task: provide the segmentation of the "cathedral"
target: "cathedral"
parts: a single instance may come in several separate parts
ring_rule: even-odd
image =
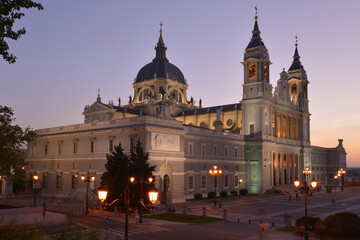
[[[129,154],[138,139],[148,154],[150,165],[155,165],[155,183],[161,198],[170,203],[183,202],[194,197],[195,192],[205,196],[213,190],[230,192],[244,187],[251,193],[262,193],[271,188],[290,188],[294,180],[303,178],[302,171],[306,168],[313,170],[311,177],[318,181],[321,186],[329,186],[340,167],[346,169],[346,152],[340,138],[335,148],[312,146],[310,142],[310,119],[308,93],[308,78],[304,67],[301,62],[297,43],[295,46],[293,58],[289,53],[289,69],[281,72],[274,88],[270,81],[270,60],[268,51],[260,35],[257,16],[256,16],[251,39],[245,49],[242,65],[244,72],[242,101],[234,104],[204,107],[201,100],[197,103],[187,96],[188,82],[181,70],[170,62],[166,53],[167,47],[164,42],[162,28],[155,49],[155,58],[140,69],[132,83],[134,91],[126,103],[116,102],[103,103],[99,93],[95,102],[84,107],[84,123],[36,130],[36,140],[28,145],[26,156],[27,165],[26,169],[28,181],[36,173],[40,178],[42,195],[83,199],[86,183],[81,181],[81,176],[88,174],[95,177],[95,181],[90,183],[90,188],[94,194],[100,185],[100,178],[105,170],[106,155],[112,152],[115,145],[121,143],[125,153]],[[223,173],[215,180],[209,173],[215,164]],[[238,179],[244,180],[239,187]]]

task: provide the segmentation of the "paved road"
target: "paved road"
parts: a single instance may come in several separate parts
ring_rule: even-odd
[[[220,200],[222,204],[222,209],[214,208],[212,202],[207,200],[201,201],[188,202],[184,204],[175,204],[176,211],[180,213],[185,205],[189,208],[189,214],[201,215],[203,206],[207,209],[207,216],[223,217],[223,210],[227,209],[227,219],[219,222],[203,224],[189,224],[168,222],[149,219],[145,219],[145,223],[141,224],[136,224],[135,219],[131,219],[129,226],[129,240],[163,239],[175,240],[200,239],[206,237],[206,239],[247,239],[251,240],[255,239],[259,239],[257,225],[259,221],[265,221],[275,224],[266,239],[299,239],[299,237],[275,231],[278,228],[284,226],[284,214],[290,215],[294,221],[298,218],[304,215],[304,197],[300,195],[299,199],[295,199],[295,194],[289,202],[289,195],[267,195],[263,195],[242,197],[241,199],[226,199]],[[317,216],[323,219],[327,216],[344,210],[353,212],[360,215],[360,188],[353,187],[346,188],[344,192],[337,192],[329,194],[324,192],[316,193],[309,197],[308,208],[308,214],[311,216]],[[79,215],[73,217],[73,221],[78,224],[88,228],[101,230],[102,236],[106,235],[106,226],[104,222],[105,216],[85,216]],[[124,217],[110,217],[110,222],[108,226],[107,232],[112,234],[112,239],[117,239],[124,236]],[[163,205],[156,208],[159,209],[164,209]]]

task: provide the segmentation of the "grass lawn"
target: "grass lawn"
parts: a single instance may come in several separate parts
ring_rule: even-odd
[[[162,220],[169,221],[181,222],[188,223],[206,223],[218,221],[222,220],[219,218],[209,217],[205,217],[193,215],[188,215],[173,213],[162,213],[160,214],[144,216],[147,218]]]

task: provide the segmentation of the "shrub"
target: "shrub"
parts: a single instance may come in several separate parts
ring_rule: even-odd
[[[248,194],[248,190],[246,189],[241,189],[240,192],[239,192],[241,196],[246,196]]]
[[[234,196],[238,196],[238,192],[234,190],[232,192],[231,190],[231,195]]]
[[[197,200],[201,200],[202,198],[202,194],[198,193],[195,193],[194,195],[194,199]]]
[[[308,220],[309,231],[312,231],[314,228],[315,224],[321,224],[322,222],[322,220],[321,219],[317,217],[313,217],[309,216],[307,218],[305,216],[302,217],[296,220],[296,226],[303,225],[305,225],[306,221],[306,219]]]
[[[209,192],[208,195],[209,200],[210,199],[214,199],[216,195],[216,193],[214,192]]]
[[[227,197],[227,191],[221,191],[220,193],[220,197],[225,198]]]
[[[353,213],[349,212],[341,212],[329,216],[324,220],[325,224],[327,227],[327,232],[328,236],[334,237],[349,238],[354,238],[359,239],[360,237],[360,217]]]

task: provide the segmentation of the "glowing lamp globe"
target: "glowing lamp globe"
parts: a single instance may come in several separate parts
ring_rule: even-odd
[[[39,176],[38,175],[34,175],[33,178],[36,182],[39,178]]]
[[[151,177],[149,177],[148,182],[151,183],[153,182],[153,178]]]
[[[311,186],[312,188],[316,188],[317,186],[317,182],[314,178],[311,182]]]
[[[108,190],[107,192],[106,188],[101,186],[101,187],[98,188],[98,197],[101,202],[104,202],[107,196]]]
[[[300,185],[300,181],[299,180],[295,180],[294,183],[294,185],[297,189]]]
[[[149,193],[149,198],[152,204],[156,204],[155,203],[157,200],[158,196],[158,192],[155,190],[151,190]]]

